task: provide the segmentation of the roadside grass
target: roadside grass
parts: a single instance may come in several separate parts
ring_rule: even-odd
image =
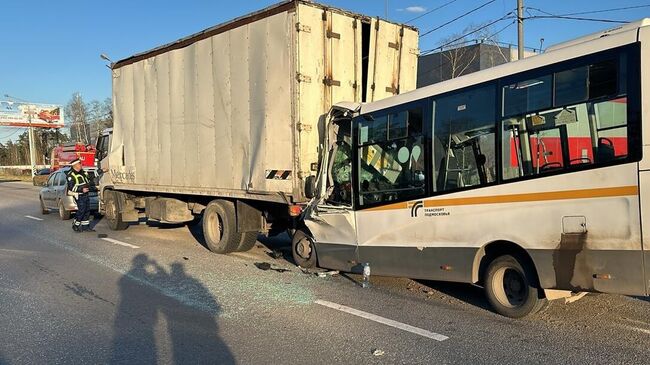
[[[18,181],[31,182],[32,180],[31,176],[10,175],[6,174],[0,174],[0,183],[3,182],[9,182]]]

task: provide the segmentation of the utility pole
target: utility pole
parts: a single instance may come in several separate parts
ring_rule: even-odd
[[[32,105],[28,105],[28,114],[29,128],[28,132],[29,146],[30,163],[31,169],[31,173],[32,179],[35,175],[35,152],[36,154],[34,143],[34,139],[33,132],[34,130],[32,126],[32,116],[34,112]]]
[[[385,19],[388,20],[388,12],[389,4],[389,0],[385,0]]]
[[[34,143],[34,139],[32,123],[32,118],[35,113],[34,109],[34,105],[29,104],[26,100],[16,98],[7,94],[4,94],[4,97],[16,100],[22,103],[27,104],[28,124],[29,124],[28,131],[29,154],[30,158],[31,172],[32,179],[35,175],[35,157],[36,153]]]
[[[518,60],[524,59],[524,31],[523,20],[524,22],[523,15],[523,0],[517,0],[517,11],[518,33]]]

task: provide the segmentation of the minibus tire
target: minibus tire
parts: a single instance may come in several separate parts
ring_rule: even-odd
[[[225,200],[214,200],[208,204],[203,213],[202,225],[203,233],[207,247],[211,251],[218,254],[226,254],[236,251],[242,239],[242,234],[237,232],[235,216],[235,208],[232,202]]]
[[[535,313],[545,306],[546,302],[546,298],[540,297],[540,292],[535,285],[536,279],[533,268],[528,267],[519,260],[510,255],[504,255],[498,257],[491,262],[487,268],[484,283],[484,287],[487,298],[493,309],[498,313],[507,317],[514,318],[521,318]]]
[[[313,268],[317,266],[317,255],[315,247],[314,240],[306,233],[302,230],[296,230],[293,236],[292,241],[292,254],[294,261],[296,265],[305,268]],[[304,257],[306,253],[305,252],[305,248],[308,248],[310,253],[308,257]],[[303,246],[308,244],[308,247]]]

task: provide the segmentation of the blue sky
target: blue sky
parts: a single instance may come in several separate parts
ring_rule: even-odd
[[[98,54],[104,53],[117,60],[174,40],[219,23],[275,3],[275,0],[243,1],[189,0],[182,1],[160,0],[122,0],[100,1],[78,0],[3,0],[0,8],[0,100],[6,94],[36,102],[65,104],[73,92],[79,91],[86,100],[110,98],[111,89],[109,74]],[[607,23],[551,19],[537,19],[526,22],[526,46],[539,47],[539,39],[544,37],[546,46],[616,25]],[[442,40],[472,24],[481,24],[501,17],[515,8],[517,0],[497,0],[484,8],[447,26],[421,39],[420,48],[424,50],[437,47]],[[525,6],[559,14],[650,4],[650,0],[564,0],[524,0]],[[388,19],[403,23],[450,0],[388,0]],[[412,23],[420,29],[422,33],[482,4],[488,0],[456,0],[455,2]],[[326,4],[374,16],[385,16],[385,0],[321,0]],[[622,20],[634,20],[650,15],[649,8],[584,15],[588,17]],[[516,43],[516,26],[511,26],[500,34],[500,41]],[[0,142],[11,130],[0,127]],[[496,23],[494,29],[499,30],[510,21]]]

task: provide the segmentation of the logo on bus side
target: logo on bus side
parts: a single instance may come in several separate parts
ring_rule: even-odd
[[[444,207],[439,207],[425,208],[423,199],[417,201],[408,203],[406,208],[410,208],[410,214],[412,218],[417,218],[419,215],[421,207],[424,212],[424,217],[450,216],[450,212]]]
[[[411,215],[411,217],[417,217],[419,209],[424,207],[423,201],[421,200],[410,203],[409,203]]]

